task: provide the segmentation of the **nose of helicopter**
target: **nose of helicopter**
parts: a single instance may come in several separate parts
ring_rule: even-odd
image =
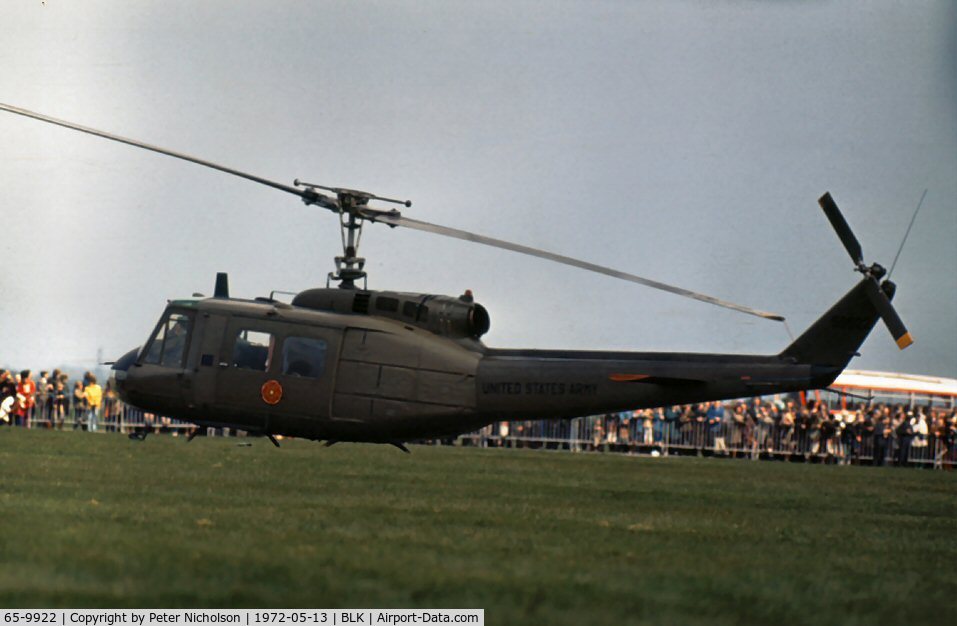
[[[127,371],[135,362],[140,349],[141,348],[137,347],[129,351],[115,361],[111,368],[111,376],[115,383],[114,387],[125,401]]]

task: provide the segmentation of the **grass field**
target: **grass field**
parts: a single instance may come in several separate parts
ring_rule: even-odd
[[[930,471],[682,458],[641,459],[613,455],[418,447],[409,456],[387,446],[341,444],[328,449],[305,441],[285,441],[281,450],[261,439],[244,448],[231,439],[151,437],[141,444],[113,434],[66,433],[2,428],[0,432],[0,602],[5,607],[403,607],[485,608],[488,624],[699,623],[925,623],[957,619],[957,474]]]

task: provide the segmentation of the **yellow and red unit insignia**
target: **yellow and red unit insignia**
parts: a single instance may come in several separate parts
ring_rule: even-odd
[[[262,385],[261,392],[261,396],[264,402],[270,405],[275,405],[279,403],[282,398],[283,392],[281,384],[276,380],[272,379],[267,381]]]

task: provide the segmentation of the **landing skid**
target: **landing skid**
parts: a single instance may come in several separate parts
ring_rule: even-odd
[[[403,442],[397,441],[390,441],[389,444],[399,449],[407,454],[411,454],[410,450],[405,446]],[[330,447],[334,445],[340,441],[338,440],[330,439],[325,442],[324,447]]]

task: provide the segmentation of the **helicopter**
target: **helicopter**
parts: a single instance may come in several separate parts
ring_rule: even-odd
[[[365,223],[409,228],[504,249],[595,272],[782,323],[783,317],[578,259],[466,231],[412,219],[399,210],[370,207],[372,201],[410,208],[412,203],[357,190],[294,180],[291,186],[174,151],[2,103],[1,110],[181,159],[296,195],[305,203],[337,214],[343,247],[324,286],[301,291],[288,303],[270,296],[245,299],[230,296],[227,274],[217,274],[213,296],[171,300],[145,343],[111,363],[119,397],[140,409],[208,427],[229,427],[265,436],[278,446],[278,435],[325,441],[390,443],[407,452],[406,441],[456,436],[497,421],[573,418],[584,415],[796,391],[827,388],[848,364],[880,318],[901,350],[914,342],[891,303],[896,289],[881,264],[864,264],[862,247],[829,192],[818,202],[862,277],[843,297],[777,355],[518,349],[495,349],[480,340],[490,327],[490,313],[467,291],[460,296],[368,290],[364,259],[357,254]]]

